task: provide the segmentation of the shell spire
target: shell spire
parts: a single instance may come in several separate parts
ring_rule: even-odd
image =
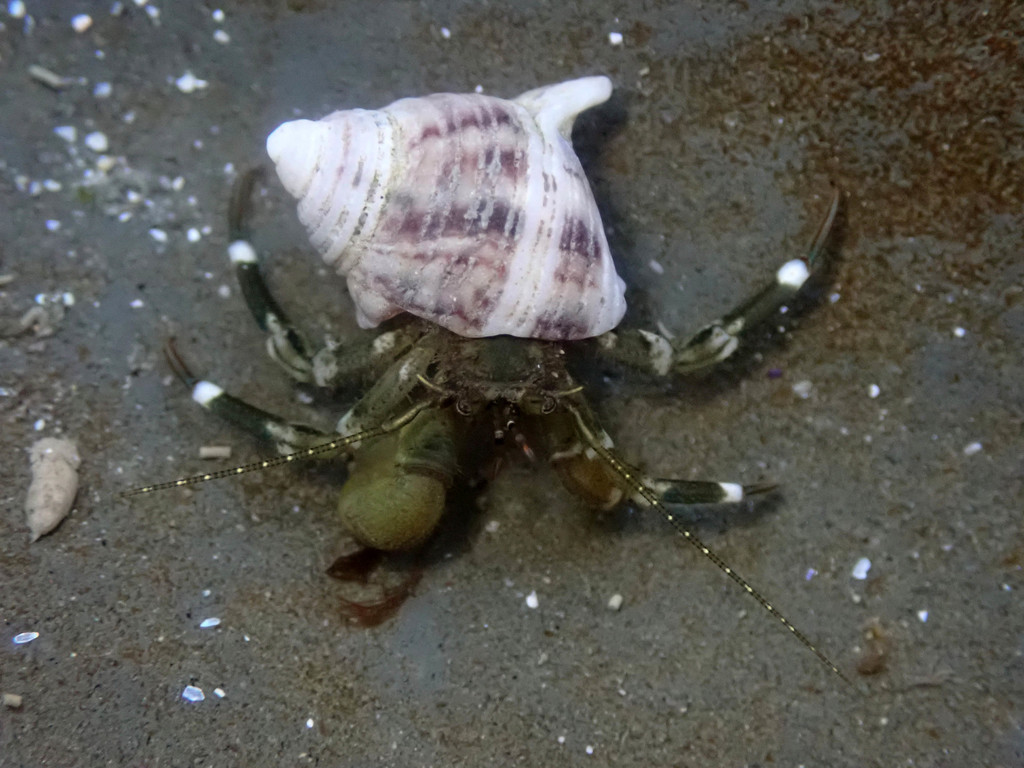
[[[588,77],[532,90],[511,101],[479,94],[445,94],[403,99],[379,110],[340,110],[318,121],[301,120],[284,123],[269,136],[266,146],[285,188],[299,200],[298,211],[314,246],[347,280],[361,326],[372,327],[404,310],[470,338],[504,334],[558,341],[596,336],[616,326],[625,312],[624,285],[615,270],[594,198],[568,137],[579,112],[606,101],[612,86],[606,77]]]

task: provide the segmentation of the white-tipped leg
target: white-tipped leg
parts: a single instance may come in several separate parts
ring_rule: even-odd
[[[837,189],[806,256],[788,261],[776,271],[774,280],[723,317],[705,326],[689,339],[671,342],[660,335],[646,331],[626,331],[605,334],[598,340],[602,354],[663,376],[670,372],[683,373],[705,369],[730,357],[739,347],[744,333],[777,312],[795,297],[807,282],[827,244],[840,207],[841,195]]]

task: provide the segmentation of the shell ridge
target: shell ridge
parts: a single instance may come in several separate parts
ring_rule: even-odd
[[[522,94],[514,100],[529,111],[546,135],[550,137],[557,133],[567,140],[571,139],[571,130],[576,117],[584,111],[607,101],[613,91],[610,79],[604,76],[590,76],[540,87]]]

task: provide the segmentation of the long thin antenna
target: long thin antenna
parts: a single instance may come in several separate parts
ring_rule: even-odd
[[[658,510],[666,521],[670,523],[683,538],[722,571],[773,616],[825,665],[848,685],[853,684],[826,655],[816,648],[806,636],[783,615],[773,605],[698,537],[678,520],[671,510],[661,503],[655,492],[646,486],[625,464],[609,451],[593,433],[579,409],[567,402],[566,407],[575,417],[580,433],[595,452],[610,465],[623,480],[652,507]]]
[[[395,419],[377,427],[289,454],[259,461],[237,467],[126,490],[120,493],[118,497],[125,498],[175,488],[190,486],[217,479],[263,470],[345,448],[360,442],[382,436],[395,431],[409,423],[421,412],[432,404],[425,400]]]

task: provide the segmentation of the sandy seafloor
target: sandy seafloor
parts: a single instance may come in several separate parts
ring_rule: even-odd
[[[0,316],[7,335],[34,305],[50,320],[0,340],[0,691],[22,696],[21,707],[0,709],[0,766],[34,766],[1002,766],[1024,765],[1024,539],[1021,528],[1024,241],[1024,11],[1018,2],[678,3],[237,2],[211,3],[101,3],[25,1],[33,23],[3,15],[0,48]],[[241,395],[291,417],[329,425],[352,399],[305,396],[266,357],[226,261],[224,211],[234,172],[262,162],[265,135],[282,120],[443,90],[511,96],[539,85],[597,72],[615,81],[613,101],[581,118],[575,136],[629,291],[625,325],[689,333],[763,282],[780,263],[803,250],[835,182],[848,197],[828,276],[803,304],[711,378],[664,382],[591,369],[591,398],[623,456],[657,475],[780,484],[775,496],[737,508],[706,508],[689,516],[696,530],[855,679],[849,689],[656,516],[628,509],[598,518],[564,490],[549,467],[512,458],[495,482],[453,505],[417,590],[394,618],[373,630],[350,625],[337,610],[342,586],[324,575],[341,534],[332,512],[344,471],[302,466],[121,502],[117,491],[260,457],[261,446],[197,408],[163,362],[161,346],[172,335],[201,372]],[[313,258],[284,191],[268,181],[258,203],[257,243],[274,289],[312,339],[359,334],[345,287]],[[23,518],[28,446],[42,436],[72,436],[82,450],[81,487],[73,514],[51,535],[30,545]],[[859,674],[868,626],[882,632],[888,651],[873,675]],[[58,92],[29,77],[34,64],[69,79]],[[200,462],[202,444],[232,445],[229,463]],[[107,161],[85,144],[91,131],[108,138]],[[188,94],[174,84],[187,71],[207,84]],[[872,561],[865,581],[850,575],[861,557]],[[76,12],[93,17],[84,33],[71,28]],[[185,685],[201,687],[205,701],[183,700]]]

